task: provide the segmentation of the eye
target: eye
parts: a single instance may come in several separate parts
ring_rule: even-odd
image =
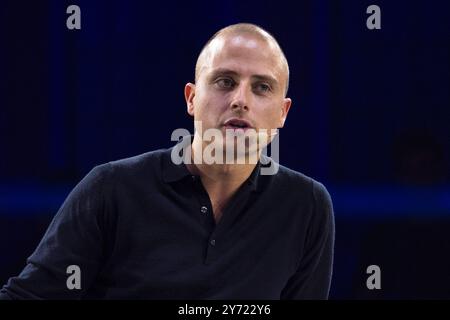
[[[233,87],[235,84],[234,80],[230,78],[219,78],[215,83],[217,84],[219,88],[228,89],[233,88]]]
[[[271,91],[271,89],[270,85],[269,85],[265,83],[257,83],[255,87],[256,91],[261,92],[267,92]]]

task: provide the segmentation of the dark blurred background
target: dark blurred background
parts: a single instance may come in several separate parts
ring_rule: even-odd
[[[249,22],[259,24],[275,35],[285,52],[291,68],[290,96],[294,101],[285,127],[280,134],[280,162],[325,183],[333,199],[336,218],[336,251],[333,283],[330,297],[334,299],[417,299],[450,298],[450,184],[449,166],[450,134],[450,1],[238,1],[114,1],[108,0],[40,1],[2,0],[0,8],[0,285],[21,271],[65,197],[80,179],[95,165],[172,145],[170,135],[175,128],[193,129],[192,120],[187,114],[183,94],[184,83],[193,80],[196,57],[206,40],[217,30],[232,23]],[[381,31],[366,28],[367,8],[371,3],[381,7]],[[71,3],[81,7],[81,30],[68,30],[66,9]],[[381,268],[381,290],[368,290],[366,268],[373,263]]]

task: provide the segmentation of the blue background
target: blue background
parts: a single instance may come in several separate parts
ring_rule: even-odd
[[[450,298],[450,177],[449,173],[450,127],[450,2],[446,1],[191,1],[6,1],[0,4],[0,283],[19,273],[64,199],[77,182],[95,165],[172,145],[170,135],[175,128],[193,129],[192,119],[187,115],[183,94],[184,83],[193,80],[196,57],[208,38],[220,28],[240,21],[260,24],[278,39],[290,63],[291,77],[289,95],[294,101],[285,127],[280,134],[280,163],[313,177],[326,185],[333,199],[336,217],[336,253],[331,299]],[[380,265],[382,275],[382,290],[368,290],[366,268],[372,264]],[[381,7],[381,30],[368,30],[366,9],[371,3]],[[68,30],[66,9],[72,3],[81,7],[81,30]]]

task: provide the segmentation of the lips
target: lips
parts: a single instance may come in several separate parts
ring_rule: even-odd
[[[232,118],[225,121],[224,126],[225,128],[230,129],[248,129],[253,128],[250,122],[246,120],[238,118]]]

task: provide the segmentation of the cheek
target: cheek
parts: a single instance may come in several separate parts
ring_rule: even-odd
[[[204,125],[208,127],[215,126],[226,109],[224,99],[223,97],[218,97],[212,94],[198,96],[196,102],[195,101],[194,117],[196,120],[200,120],[204,122]]]
[[[194,101],[194,113],[195,117],[202,117],[202,116],[204,113],[208,103],[207,96],[206,98],[204,94],[195,96]]]
[[[210,93],[210,94],[203,96],[198,105],[199,109],[203,112],[205,112],[210,115],[216,114],[222,112],[227,109],[227,103],[228,99],[226,95],[214,93]]]
[[[263,108],[261,109],[262,111],[258,117],[260,120],[261,128],[271,129],[276,128],[280,126],[281,117],[281,113],[280,109],[277,105],[271,104],[272,105],[267,105]]]

